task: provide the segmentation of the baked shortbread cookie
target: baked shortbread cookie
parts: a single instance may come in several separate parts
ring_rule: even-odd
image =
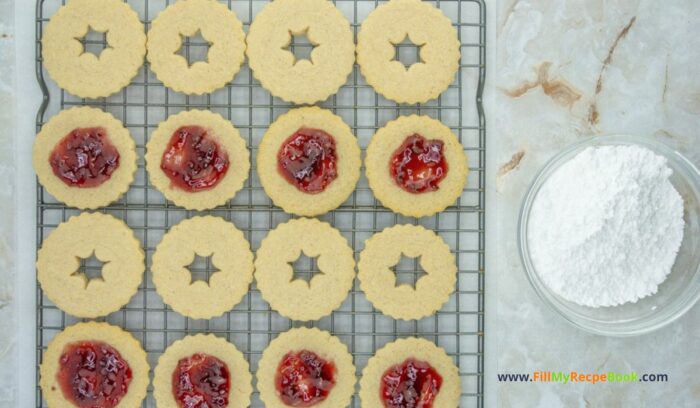
[[[410,225],[396,225],[374,235],[365,242],[365,247],[360,254],[358,265],[358,277],[361,287],[367,298],[377,309],[396,319],[408,320],[419,319],[433,314],[442,307],[454,290],[457,276],[457,268],[455,259],[448,246],[437,234],[420,226]],[[400,261],[402,255],[413,258],[420,258],[419,264],[426,274],[417,280],[415,288],[405,284],[396,286],[396,273],[391,269]]]
[[[343,302],[352,286],[355,274],[355,263],[352,250],[340,232],[329,224],[315,219],[302,218],[288,221],[279,225],[264,238],[258,251],[255,263],[255,279],[262,296],[274,310],[291,319],[305,321],[318,319],[329,314]],[[320,273],[315,274],[309,283],[301,279],[293,279],[294,272],[291,263],[298,259],[302,252],[309,257],[318,257],[317,262]]]
[[[219,316],[233,308],[245,295],[253,278],[253,254],[242,232],[231,223],[217,217],[203,216],[184,220],[170,229],[156,247],[151,268],[154,285],[158,293],[169,306],[182,315],[197,319],[208,319]],[[218,270],[210,276],[208,282],[192,280],[192,273],[186,268],[194,261],[195,255],[210,256],[213,266]]]
[[[245,141],[234,126],[220,115],[210,111],[192,110],[173,115],[159,125],[152,135],[148,143],[145,158],[150,181],[167,199],[184,208],[198,210],[210,209],[225,203],[230,199],[242,188],[250,170],[249,152]]]
[[[239,71],[244,60],[245,36],[241,23],[234,12],[224,5],[214,0],[179,0],[166,8],[154,19],[148,34],[147,47],[148,51],[147,58],[154,73],[167,87],[179,92],[197,95],[213,92],[229,83]],[[197,61],[190,66],[187,60],[178,53],[183,43],[183,37],[194,36],[198,31],[209,44],[209,48],[206,61]]]
[[[119,199],[129,188],[137,168],[137,157],[134,141],[128,131],[120,121],[110,114],[98,109],[87,107],[75,107],[62,111],[50,119],[36,136],[32,154],[33,166],[40,182],[47,192],[66,205],[83,209],[93,209],[107,205]]]
[[[316,107],[307,107],[292,110],[282,115],[269,127],[259,146],[257,158],[257,170],[263,187],[274,203],[289,213],[304,216],[312,216],[323,214],[340,206],[352,193],[360,176],[361,158],[361,151],[357,141],[350,128],[340,117],[327,110]]]
[[[312,406],[318,408],[334,408],[347,407],[351,401],[356,380],[353,359],[347,348],[338,338],[316,328],[302,328],[292,329],[281,334],[270,343],[263,353],[258,366],[257,375],[257,386],[260,392],[260,398],[268,408],[284,408],[292,406]]]
[[[284,100],[298,104],[312,104],[326,99],[337,91],[346,81],[352,70],[355,58],[353,35],[348,21],[332,2],[327,0],[276,0],[266,5],[257,15],[251,25],[246,39],[249,64],[255,77],[271,94]],[[293,36],[305,34],[314,47],[308,59],[296,60],[294,55],[288,48]]]
[[[198,334],[175,341],[160,357],[154,372],[154,397],[159,408],[204,407],[246,408],[250,405],[252,390],[252,376],[249,369],[249,365],[243,355],[235,346],[224,339],[213,335]]]
[[[86,322],[68,327],[53,338],[44,352],[40,369],[42,395],[50,408],[94,407],[138,407],[146,396],[149,379],[149,367],[146,354],[140,344],[132,335],[118,327],[106,323]]]
[[[463,148],[458,139],[450,129],[439,121],[426,116],[411,115],[401,117],[388,123],[377,131],[368,146],[365,161],[366,174],[371,188],[376,198],[386,207],[405,216],[418,217],[429,216],[444,210],[461,196],[468,174],[467,159]]]
[[[58,86],[79,97],[88,98],[106,97],[126,87],[137,74],[146,53],[146,37],[143,25],[135,11],[126,3],[121,0],[70,0],[53,15],[44,30],[42,38],[42,48],[43,64],[50,76],[57,82]],[[85,50],[80,40],[91,30],[106,34],[107,47],[98,56]]]
[[[122,221],[110,215],[86,212],[72,217],[52,231],[44,241],[37,255],[37,278],[45,295],[62,310],[74,316],[84,318],[93,318],[106,315],[116,311],[129,302],[141,284],[145,268],[143,251],[138,240],[131,229]],[[101,278],[88,280],[87,276],[80,271],[80,260],[89,258],[93,255],[104,263],[102,267]]]
[[[437,408],[455,408],[459,406],[461,390],[459,372],[453,361],[442,348],[427,340],[418,338],[404,338],[387,344],[370,358],[362,373],[359,396],[363,407],[414,407],[431,406]]]
[[[453,82],[460,63],[460,43],[457,33],[449,18],[431,4],[420,0],[392,0],[379,6],[365,19],[358,34],[357,53],[357,61],[366,80],[377,92],[388,98],[397,102],[410,104],[421,103],[437,98]],[[402,43],[406,38],[419,47],[420,62],[406,68],[402,62],[395,60],[395,45]]]

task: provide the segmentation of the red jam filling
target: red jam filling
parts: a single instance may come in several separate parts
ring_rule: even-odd
[[[49,162],[55,175],[67,185],[86,188],[99,186],[108,179],[119,166],[119,152],[111,143],[104,128],[78,128],[66,135],[54,148],[49,157]]]
[[[78,407],[85,408],[111,408],[117,406],[128,390],[128,386],[132,379],[132,372],[128,364],[114,348],[105,343],[97,341],[82,341],[67,345],[64,349],[59,361],[59,370],[57,374],[57,379],[65,398]]]
[[[411,193],[419,193],[438,190],[439,183],[447,175],[448,167],[443,152],[444,143],[439,140],[427,140],[420,135],[415,134],[408,137],[400,147],[394,152],[389,166],[392,177],[401,188]]]
[[[283,143],[278,153],[278,169],[281,175],[291,184],[296,186],[300,191],[313,194],[322,192],[337,176],[337,161],[336,146],[333,137],[323,131],[318,129],[300,128]]]
[[[230,373],[225,363],[213,356],[198,353],[186,358],[181,359],[173,373],[172,378],[173,395],[181,408],[212,408],[227,407],[230,388]]]
[[[434,400],[442,384],[442,377],[426,362],[419,361],[412,359],[407,359],[402,363],[389,368],[381,378],[380,397],[383,403],[386,408],[431,408]]]
[[[161,168],[170,179],[173,185],[185,191],[194,192],[208,189],[214,187],[224,176],[228,169],[229,163],[227,154],[212,137],[208,135],[207,130],[199,126],[183,126],[174,132],[162,157]]]
[[[335,384],[335,366],[332,362],[327,361],[310,351],[304,350],[297,352],[291,352],[285,355],[278,367],[275,382],[279,397],[286,405],[296,407],[307,407],[312,406],[324,400]]]

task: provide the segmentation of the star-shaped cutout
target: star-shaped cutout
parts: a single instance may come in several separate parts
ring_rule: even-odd
[[[90,26],[88,26],[88,31],[84,36],[74,38],[77,40],[83,45],[83,54],[90,53],[94,55],[98,58],[101,56],[102,52],[106,49],[112,48],[109,44],[107,40],[107,31],[99,31],[95,30]]]
[[[416,284],[423,276],[427,275],[420,265],[420,257],[411,258],[402,254],[399,263],[392,268],[396,276],[396,286],[407,284],[415,289]]]
[[[298,32],[289,31],[290,40],[288,44],[281,49],[283,49],[291,53],[295,58],[294,63],[295,64],[302,60],[306,60],[313,63],[312,56],[313,50],[319,45],[308,38],[308,27],[305,30]]]
[[[212,43],[204,38],[200,30],[198,30],[191,36],[185,36],[181,35],[181,47],[177,53],[185,59],[190,67],[197,62],[208,60],[208,54]]]
[[[426,44],[417,44],[413,42],[407,34],[401,42],[397,43],[393,43],[395,50],[395,56],[394,60],[402,63],[407,70],[413,65],[422,62],[421,56],[420,58],[422,47]]]
[[[195,253],[195,256],[192,262],[187,267],[191,274],[191,284],[197,281],[202,281],[208,285],[212,275],[220,271],[212,262],[212,255],[206,256],[201,256]]]
[[[299,257],[294,261],[289,263],[292,267],[294,272],[293,276],[292,281],[297,280],[301,280],[305,281],[310,284],[313,278],[318,274],[324,274],[318,268],[317,263],[318,257],[309,257],[302,251]]]
[[[97,258],[93,252],[90,256],[86,258],[82,258],[78,257],[80,264],[79,268],[70,275],[80,277],[85,281],[86,286],[90,281],[97,280],[103,281],[102,272],[104,266],[110,262],[103,262]]]

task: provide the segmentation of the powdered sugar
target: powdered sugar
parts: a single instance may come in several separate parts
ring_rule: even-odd
[[[683,237],[683,199],[668,180],[672,173],[665,159],[646,148],[638,146],[601,146],[586,148],[554,172],[542,186],[533,202],[528,227],[528,242],[532,261],[543,282],[553,291],[569,301],[590,307],[611,306],[636,301],[655,292],[671,271]]]

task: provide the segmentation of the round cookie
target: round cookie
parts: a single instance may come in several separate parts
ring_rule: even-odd
[[[40,371],[41,378],[40,383],[43,397],[50,408],[71,407],[77,406],[64,395],[58,379],[58,374],[61,367],[61,359],[67,347],[81,342],[103,342],[115,349],[129,366],[132,376],[125,394],[119,402],[119,407],[139,407],[146,395],[149,382],[149,367],[146,354],[140,344],[132,335],[118,327],[106,323],[90,322],[84,322],[68,327],[54,337],[49,344],[47,349],[44,353]]]
[[[457,200],[461,195],[466,182],[468,173],[467,160],[464,150],[458,139],[449,128],[437,120],[426,116],[411,115],[401,117],[388,123],[377,131],[368,146],[365,161],[366,175],[375,197],[386,207],[405,216],[418,217],[429,216],[442,211]],[[420,135],[427,139],[441,142],[443,146],[441,154],[448,166],[447,171],[439,182],[437,189],[414,193],[408,191],[401,187],[392,176],[390,169],[392,157],[411,135]]]
[[[346,81],[352,70],[355,58],[353,35],[348,21],[332,2],[325,0],[274,0],[258,13],[251,25],[246,40],[249,63],[254,75],[269,92],[286,101],[298,104],[312,104],[326,99],[337,91]],[[296,60],[294,55],[288,48],[293,35],[305,34],[314,47],[308,59]]]
[[[151,268],[154,285],[158,293],[169,306],[182,315],[196,319],[208,319],[219,316],[233,308],[245,295],[253,278],[253,255],[250,245],[241,232],[231,223],[217,217],[204,216],[186,219],[170,229],[156,247]],[[208,282],[200,281],[193,282],[191,273],[187,268],[193,261],[196,254],[202,256],[211,256],[212,264],[218,271],[211,275]]]
[[[313,216],[323,214],[340,206],[352,193],[360,176],[361,158],[361,151],[357,141],[348,125],[338,116],[327,110],[316,107],[305,107],[291,110],[278,118],[269,128],[260,143],[257,158],[257,169],[263,188],[272,201],[286,212],[302,216]],[[334,153],[336,157],[335,178],[320,192],[310,193],[299,188],[283,177],[278,156],[286,141],[302,129],[320,130],[331,136],[335,143]]]
[[[374,235],[366,241],[358,263],[358,277],[361,287],[367,298],[377,309],[396,319],[409,320],[418,319],[431,315],[441,308],[455,288],[457,270],[455,259],[448,246],[437,234],[420,226],[408,225],[396,225]],[[402,255],[413,258],[420,258],[420,265],[426,274],[417,281],[414,288],[409,285],[396,285],[396,274],[392,269],[400,260]]]
[[[37,255],[37,278],[46,296],[63,311],[74,316],[84,318],[93,318],[106,315],[118,310],[129,301],[137,291],[145,271],[144,254],[139,242],[132,231],[124,222],[110,215],[98,213],[82,213],[59,225],[44,241]],[[93,255],[103,263],[100,279],[89,279],[83,274],[79,273],[80,263],[79,258],[86,259]]]
[[[242,188],[250,169],[249,153],[245,141],[234,126],[220,115],[209,111],[197,110],[179,112],[171,116],[165,121],[160,123],[158,127],[153,133],[148,143],[145,158],[150,181],[166,198],[174,203],[187,209],[200,210],[210,209],[223,204],[230,199]],[[189,191],[174,185],[169,177],[162,168],[162,161],[175,132],[183,127],[199,126],[205,130],[207,138],[211,138],[228,157],[228,168],[223,176],[211,187],[194,191]]]
[[[408,359],[412,359],[429,364],[438,374],[442,378],[442,382],[432,402],[432,406],[438,408],[455,408],[459,406],[461,390],[459,372],[453,361],[442,348],[427,340],[419,338],[405,338],[389,343],[379,350],[369,360],[363,371],[360,381],[360,390],[359,394],[363,407],[381,407],[385,406],[381,398],[381,386],[384,375],[389,369],[403,363]]]
[[[95,108],[85,107],[75,107],[70,109],[62,111],[48,121],[37,135],[33,145],[33,166],[40,182],[49,194],[69,206],[85,209],[93,209],[107,205],[119,199],[129,188],[137,168],[137,155],[135,149],[135,143],[128,131],[119,120],[110,114]],[[76,131],[99,129],[102,137],[118,151],[118,165],[101,184],[88,187],[82,187],[75,183],[68,184],[55,173],[51,160],[55,148],[66,138],[77,134]],[[84,168],[90,168],[84,165],[80,166]]]
[[[239,71],[244,59],[245,43],[245,35],[240,21],[234,12],[224,5],[214,0],[180,0],[164,9],[153,21],[148,34],[147,48],[148,52],[147,57],[155,74],[168,88],[190,95],[198,95],[213,92],[229,83]],[[194,36],[197,32],[201,32],[202,37],[210,44],[206,61],[198,61],[190,66],[187,60],[178,53],[183,43],[183,36]]]
[[[198,334],[178,340],[168,347],[160,357],[154,371],[153,390],[154,397],[159,408],[180,408],[173,392],[173,375],[181,359],[189,358],[196,354],[200,354],[213,357],[226,364],[229,374],[230,387],[228,395],[228,408],[244,408],[249,406],[253,389],[251,384],[252,380],[248,364],[243,355],[235,346],[224,339],[213,335]]]
[[[366,80],[376,91],[387,98],[400,103],[422,103],[437,97],[453,82],[460,63],[460,43],[457,33],[450,20],[438,9],[429,3],[419,0],[391,0],[373,10],[362,24],[357,40],[357,61]],[[407,69],[402,62],[395,60],[395,46],[408,37],[411,42],[419,47],[420,62],[412,65]]]
[[[315,320],[328,315],[342,303],[352,286],[355,273],[355,263],[352,250],[340,232],[327,223],[313,219],[303,218],[291,220],[278,226],[262,240],[255,262],[255,278],[262,297],[269,303],[271,307],[282,315],[291,319],[304,321]],[[298,259],[302,251],[307,257],[318,257],[317,264],[321,273],[316,273],[309,282],[299,279],[293,280],[293,268],[291,263]]]
[[[43,64],[50,76],[57,82],[58,86],[79,97],[88,98],[106,97],[126,87],[136,75],[143,62],[146,51],[146,37],[143,26],[134,10],[126,3],[121,0],[71,0],[53,15],[44,30],[42,38],[42,48]],[[99,56],[85,51],[80,40],[91,30],[106,33],[107,45]]]
[[[260,392],[260,398],[267,408],[285,408],[290,406],[282,400],[276,386],[276,378],[280,365],[289,353],[307,351],[334,365],[333,376],[334,385],[329,389],[327,397],[311,405],[317,408],[333,408],[349,406],[354,390],[356,379],[352,356],[345,345],[337,338],[326,331],[322,331],[316,328],[302,328],[293,329],[281,334],[270,343],[263,353],[259,363],[256,375],[257,379],[257,386]]]

